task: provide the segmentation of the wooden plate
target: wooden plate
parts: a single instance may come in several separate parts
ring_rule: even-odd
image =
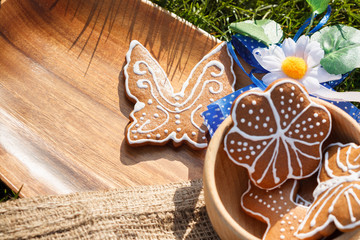
[[[128,117],[134,105],[125,97],[123,69],[126,53],[132,39],[139,40],[159,62],[167,74],[175,89],[179,89],[197,62],[216,45],[217,41],[184,21],[162,10],[148,2],[137,0],[7,0],[0,9],[0,178],[16,192],[23,184],[21,196],[29,196],[66,193],[128,186],[171,183],[184,180],[201,178],[205,151],[194,151],[185,145],[175,150],[170,144],[160,147],[147,147],[133,148],[128,146],[124,140],[124,130],[129,121]]]

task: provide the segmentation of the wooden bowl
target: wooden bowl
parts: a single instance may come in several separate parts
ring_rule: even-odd
[[[215,230],[222,239],[252,239],[257,240],[261,238],[266,229],[267,225],[249,216],[241,209],[240,200],[243,193],[247,188],[248,174],[246,169],[234,164],[227,156],[224,150],[223,141],[225,135],[232,125],[231,117],[228,117],[219,127],[215,133],[209,145],[205,158],[204,170],[203,174],[205,201],[208,214]],[[325,106],[331,112],[333,123],[332,131],[327,141],[324,145],[325,146],[332,142],[342,142],[344,143],[353,142],[360,145],[360,125],[345,112],[332,104],[314,98],[313,100]],[[359,239],[360,231],[354,231],[342,235],[336,239]]]

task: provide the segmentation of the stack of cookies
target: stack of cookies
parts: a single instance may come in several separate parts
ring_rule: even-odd
[[[308,94],[302,85],[295,81],[287,79],[281,79],[268,86],[264,92],[256,91],[249,91],[242,94],[237,98],[232,107],[231,114],[233,125],[224,138],[224,149],[230,159],[236,164],[247,169],[249,176],[248,188],[241,197],[241,207],[246,213],[269,225],[262,239],[319,239],[330,235],[337,230],[344,231],[351,231],[360,225],[360,147],[352,143],[345,144],[335,143],[324,147],[326,140],[329,136],[332,129],[331,115],[327,109],[313,100]],[[304,198],[298,195],[300,181],[317,174],[318,183],[313,193],[313,199],[307,201],[297,201]]]

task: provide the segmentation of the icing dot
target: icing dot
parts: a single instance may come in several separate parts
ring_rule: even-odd
[[[158,118],[159,116],[156,112],[154,115],[155,118]]]
[[[325,134],[322,132],[319,133],[321,137],[322,136]]]
[[[195,136],[197,134],[194,132],[192,132],[192,135]]]
[[[252,105],[256,105],[256,101],[254,99],[252,102]]]
[[[245,147],[241,150],[246,151],[248,149]]]
[[[270,121],[270,117],[268,116],[264,119],[268,122]]]
[[[263,126],[265,128],[269,125],[266,123],[264,123]]]
[[[299,128],[300,126],[300,124],[296,124],[296,126],[294,127]]]
[[[144,120],[144,117],[140,117],[140,120]]]
[[[144,112],[143,111],[142,116],[146,116],[146,113]]]
[[[291,107],[288,107],[288,108],[289,113],[292,109]]]
[[[304,98],[302,97],[300,97],[300,102],[304,102]]]
[[[310,122],[312,119],[310,118],[306,119]]]
[[[164,133],[167,134],[168,132],[167,128],[165,131],[164,129]]]
[[[280,104],[283,105],[284,105],[284,101],[280,101]]]
[[[178,114],[176,114],[175,117],[176,119],[180,119],[180,115]]]
[[[283,225],[283,224],[287,224],[286,223],[283,219],[280,223]]]
[[[293,87],[292,85],[291,90],[294,91],[295,89],[294,85]]]
[[[150,105],[153,103],[152,99],[149,99],[148,102],[149,106]]]
[[[272,195],[269,195],[269,198],[272,198]]]
[[[261,199],[257,200],[261,203],[263,200]]]
[[[309,125],[309,127],[311,130],[314,126],[313,125]]]
[[[280,235],[280,239],[285,239],[285,236],[284,235]]]
[[[310,137],[312,136],[308,134],[306,137],[308,139],[312,138]]]
[[[137,132],[137,130],[133,130],[130,132],[135,133]]]
[[[291,232],[292,231],[295,229],[292,225],[290,228]]]
[[[242,104],[241,107],[244,108],[247,106],[244,104]]]
[[[179,112],[179,108],[177,106],[175,109],[176,112]]]
[[[147,134],[147,138],[150,138],[152,136],[149,134]]]
[[[134,135],[134,139],[137,139],[139,137],[135,136]]]
[[[299,109],[300,108],[300,104],[298,104],[295,106]]]
[[[214,99],[212,98],[208,99],[211,101],[209,102],[214,102]]]
[[[248,146],[248,144],[249,143],[245,142],[244,141],[243,146],[247,147],[245,146]]]
[[[284,215],[282,214],[280,214],[281,219]]]
[[[313,115],[315,118],[318,117],[318,113],[314,113],[314,115]]]
[[[285,199],[281,196],[280,199],[281,200]]]
[[[273,200],[274,205],[276,203],[278,202],[275,200]]]
[[[251,108],[249,111],[250,116],[252,113],[253,115],[253,110]]]
[[[294,101],[291,99],[289,99],[289,103],[292,103]]]
[[[265,146],[267,143],[268,142],[264,141],[261,143]]]
[[[296,115],[297,111],[296,113],[296,110],[293,110],[292,113],[294,115]]]
[[[251,146],[250,145],[249,150],[253,150],[254,148],[255,147]]]
[[[261,108],[259,111],[261,112],[259,113],[263,113],[265,111]]]
[[[247,154],[245,158],[247,159],[250,159],[250,156],[248,155]]]
[[[282,228],[281,227],[280,232],[285,232],[285,230],[286,229]]]
[[[295,133],[299,133],[299,130],[297,129],[294,130]]]
[[[181,128],[178,128],[176,129],[178,133],[179,132],[181,131]]]
[[[302,124],[305,125],[306,123],[305,119],[303,122],[302,120]]]
[[[320,122],[318,122],[317,121],[316,126],[320,126]]]
[[[257,125],[255,125],[254,128],[257,129],[260,127]]]
[[[230,153],[234,153],[234,149],[230,149]]]
[[[260,147],[262,146],[258,145],[256,147],[258,150],[262,148]]]
[[[158,134],[157,133],[156,138],[160,138],[160,134]]]
[[[285,125],[287,124],[284,120],[283,125],[283,126],[287,126]]]
[[[240,123],[244,123],[245,121],[245,119],[243,117],[240,121],[242,122]]]
[[[273,128],[270,128],[269,131],[271,134],[273,132]]]
[[[281,96],[281,99],[284,99],[284,96]]]
[[[177,125],[181,123],[181,121],[180,120],[176,120],[175,122]]]
[[[283,88],[280,88],[279,91],[282,92],[283,92]]]
[[[251,155],[255,155],[256,154],[255,151],[251,151]]]
[[[318,135],[316,134],[315,134],[313,135],[315,139]]]
[[[251,127],[252,125],[252,123],[250,122],[248,122],[248,126]]]
[[[239,141],[236,143],[240,146],[243,144],[241,143],[243,142]]]
[[[138,127],[141,125],[137,124],[134,126],[138,128]]]
[[[257,199],[258,197],[256,194],[254,198]]]
[[[260,117],[258,116],[257,115],[255,119],[257,120],[255,121],[258,121],[260,120]]]
[[[291,95],[292,97],[296,95],[292,92],[290,95]]]
[[[283,109],[281,109],[281,113],[284,114],[285,112],[285,110]]]
[[[280,206],[277,208],[280,210],[283,208]]]
[[[268,203],[267,208],[270,208],[272,206],[269,204]]]
[[[275,211],[275,208],[273,207],[272,206],[271,211]]]
[[[238,147],[237,152],[241,152],[241,149],[239,148]]]
[[[235,142],[236,141],[232,140],[231,139],[230,144],[234,144]]]
[[[238,158],[240,162],[242,159],[242,157],[241,157]]]
[[[324,119],[323,118],[322,123],[326,123],[327,121],[328,120]]]
[[[286,118],[284,119],[287,119],[289,118],[289,115],[287,114],[286,113],[284,117]]]
[[[305,127],[304,126],[303,131],[306,131],[308,129]]]

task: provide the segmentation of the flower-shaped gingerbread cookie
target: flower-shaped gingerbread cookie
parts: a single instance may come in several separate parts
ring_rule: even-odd
[[[237,164],[247,168],[251,179],[256,186],[265,189],[271,189],[280,185],[288,179],[300,179],[311,175],[318,169],[321,157],[321,148],[324,141],[329,135],[331,127],[331,116],[326,108],[312,101],[304,88],[297,82],[286,79],[275,82],[268,87],[265,92],[246,92],[238,97],[232,107],[231,114],[234,125],[225,136],[224,147],[230,159]]]
[[[314,192],[315,199],[307,213],[302,224],[300,225],[296,236],[301,239],[308,238],[320,234],[324,236],[328,236],[337,228],[342,231],[349,231],[360,226],[360,147],[352,143],[344,145],[345,144],[337,143],[329,146],[324,155],[324,160],[323,165],[318,177],[319,184]]]

